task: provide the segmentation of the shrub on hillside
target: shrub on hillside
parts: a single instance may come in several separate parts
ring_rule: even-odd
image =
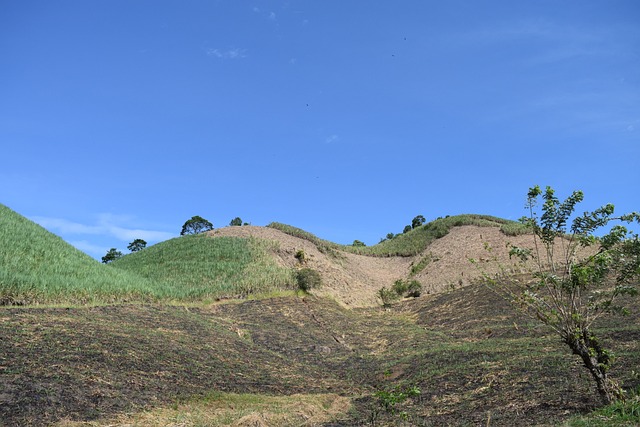
[[[404,280],[400,279],[395,281],[391,289],[400,297],[416,297],[420,296],[422,287],[420,283],[416,280]]]
[[[307,256],[304,250],[301,249],[297,251],[294,256],[298,261],[301,264],[305,264],[307,260]]]
[[[305,292],[309,292],[311,289],[318,288],[322,285],[321,277],[318,271],[308,268],[304,268],[296,271],[296,281],[299,289]]]
[[[387,288],[383,286],[378,292],[378,296],[382,302],[383,307],[390,307],[393,303],[393,302],[397,301],[400,297],[397,292],[392,289]]]

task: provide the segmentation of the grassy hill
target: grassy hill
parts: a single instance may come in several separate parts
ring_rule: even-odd
[[[188,301],[203,300],[225,297],[245,297],[250,294],[263,293],[293,288],[294,279],[292,270],[277,265],[269,252],[275,243],[253,238],[221,237],[212,238],[206,235],[188,235],[169,240],[125,256],[113,262],[111,267],[126,272],[131,272],[157,283],[166,283],[170,285],[160,296],[165,299]]]
[[[291,288],[294,281],[292,271],[278,266],[268,253],[271,243],[252,239],[230,238],[209,238],[203,235],[175,238],[123,257],[110,265],[104,265],[70,245],[57,236],[5,206],[0,205],[0,305],[63,304],[98,304],[124,302],[181,301],[197,301],[225,297],[233,297]]]
[[[146,300],[153,299],[158,286],[152,282],[126,271],[113,269],[98,262],[40,226],[13,211],[4,205],[0,205],[0,305],[15,305],[68,302],[79,303],[124,301],[133,298]]]

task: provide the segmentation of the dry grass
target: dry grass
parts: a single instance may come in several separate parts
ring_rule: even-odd
[[[151,427],[290,427],[314,426],[330,422],[347,413],[351,407],[350,399],[334,394],[326,394],[279,396],[272,396],[253,394],[213,393],[206,397],[188,402],[129,415],[122,415],[112,419],[97,421],[79,421],[63,420],[55,424],[56,427],[108,427],[112,426]]]

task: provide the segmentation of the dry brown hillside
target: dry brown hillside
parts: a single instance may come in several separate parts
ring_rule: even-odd
[[[470,257],[479,261],[486,272],[497,271],[498,265],[489,259],[496,256],[504,266],[510,264],[506,248],[507,243],[530,247],[534,243],[531,236],[506,236],[496,227],[461,226],[455,227],[445,236],[435,241],[422,253],[414,257],[373,257],[341,252],[334,256],[323,253],[310,241],[289,235],[273,228],[253,226],[219,228],[208,233],[213,237],[221,236],[252,237],[278,242],[274,255],[279,263],[288,267],[295,267],[301,265],[295,257],[296,251],[303,250],[307,256],[306,266],[319,271],[322,276],[324,286],[314,293],[334,298],[348,307],[359,307],[372,306],[379,303],[376,294],[381,287],[392,285],[395,280],[409,277],[412,267],[424,259],[427,266],[412,277],[422,284],[424,293],[437,293],[450,288],[468,285],[472,279],[479,276],[478,268],[469,261]],[[493,249],[491,253],[486,250],[487,245]]]

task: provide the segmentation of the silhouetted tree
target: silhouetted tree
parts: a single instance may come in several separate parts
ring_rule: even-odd
[[[243,224],[243,222],[240,217],[235,217],[237,218],[232,219],[229,225],[232,226],[242,226]]]
[[[208,231],[213,229],[213,224],[207,220],[199,216],[194,216],[185,222],[182,228],[180,235],[195,234],[202,233],[200,232]]]
[[[419,215],[414,218],[413,218],[411,226],[413,230],[414,229],[424,224],[426,220],[424,216],[420,215]]]
[[[111,248],[106,254],[106,255],[102,257],[102,262],[106,264],[107,264],[123,256],[122,252],[119,251],[115,248]]]
[[[145,248],[147,244],[146,240],[140,239],[135,239],[134,241],[130,243],[127,247],[131,252],[136,252],[141,250]]]

